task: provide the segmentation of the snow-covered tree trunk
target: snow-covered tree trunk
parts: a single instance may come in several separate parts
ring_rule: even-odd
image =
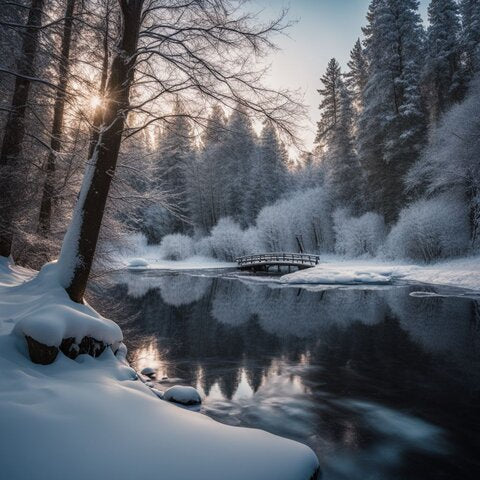
[[[122,15],[122,32],[115,56],[113,58],[106,90],[103,122],[94,152],[88,163],[81,190],[72,220],[63,243],[59,261],[60,280],[73,301],[82,302],[93,261],[104,211],[112,179],[115,173],[124,126],[129,104],[129,95],[133,77],[139,33],[143,0],[120,0]]]
[[[22,182],[23,177],[22,173],[24,166],[21,161],[21,152],[22,144],[25,133],[25,119],[31,83],[32,79],[35,75],[34,69],[35,59],[38,47],[38,38],[43,14],[44,0],[32,0],[24,33],[22,45],[22,52],[18,62],[18,68],[10,110],[4,131],[3,141],[0,156],[0,191],[2,195],[2,204],[0,210],[0,256],[10,257],[14,232],[15,211],[20,197],[19,193],[23,187]]]
[[[65,20],[61,45],[61,53],[59,61],[59,74],[58,89],[56,93],[53,116],[50,144],[50,149],[47,160],[46,169],[46,176],[42,196],[39,215],[39,221],[37,230],[40,235],[47,236],[50,232],[50,228],[55,185],[56,157],[61,151],[62,143],[64,110],[65,110],[66,91],[70,67],[70,52],[73,22],[73,16],[76,0],[67,0],[65,12]]]

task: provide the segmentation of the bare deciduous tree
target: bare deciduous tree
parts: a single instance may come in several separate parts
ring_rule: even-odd
[[[253,15],[244,12],[243,2],[224,0],[119,0],[122,19],[120,37],[111,64],[104,98],[103,117],[98,139],[88,164],[74,216],[64,241],[59,261],[62,282],[73,301],[82,301],[94,257],[103,215],[123,138],[135,134],[147,125],[165,118],[165,107],[170,104],[173,96],[180,96],[189,107],[189,118],[198,123],[205,121],[205,104],[214,101],[232,109],[241,107],[271,120],[282,130],[293,137],[292,128],[298,106],[286,92],[278,92],[263,86],[260,81],[265,70],[257,67],[258,60],[273,47],[270,35],[283,29],[284,12],[277,20],[260,26]],[[127,128],[127,114],[133,110],[146,119],[141,127]],[[134,86],[136,95],[135,104],[130,104],[130,92]]]
[[[25,165],[21,165],[21,152],[22,144],[25,133],[25,118],[31,83],[35,76],[35,59],[38,46],[38,38],[41,25],[44,6],[44,0],[32,0],[23,34],[22,50],[18,63],[18,68],[10,109],[4,131],[3,141],[0,156],[0,190],[2,194],[2,205],[0,211],[0,256],[10,257],[14,230],[13,224],[15,217],[16,206],[18,206],[23,185]]]

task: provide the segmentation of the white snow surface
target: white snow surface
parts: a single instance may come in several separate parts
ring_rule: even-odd
[[[125,246],[124,250],[120,252],[116,260],[118,268],[126,268],[134,270],[138,269],[143,270],[200,270],[205,269],[228,268],[236,267],[236,263],[226,262],[217,259],[196,255],[183,260],[167,260],[163,257],[165,253],[159,245],[147,245],[146,238],[140,234],[130,236],[130,244]]]
[[[194,387],[188,386],[176,385],[167,389],[163,394],[163,399],[167,401],[174,402],[186,405],[192,405],[201,403],[201,397],[198,391]]]
[[[66,288],[70,283],[73,277],[79,258],[78,251],[79,241],[83,219],[84,207],[88,192],[90,188],[97,162],[98,151],[96,148],[94,153],[87,163],[80,191],[69,226],[64,239],[58,261],[58,275],[61,285]],[[102,133],[99,134],[98,145],[102,140]]]
[[[387,261],[375,259],[361,260],[353,260],[332,256],[321,256],[321,264],[315,267],[285,275],[280,278],[279,284],[308,285],[339,284],[343,285],[372,284],[382,285],[391,283],[396,280],[457,287],[480,291],[480,256],[476,256],[454,259],[426,265],[419,265]]]
[[[6,281],[1,284],[3,292],[0,303],[2,317],[14,326],[13,331],[21,337],[27,335],[44,344],[51,346],[59,346],[63,338],[75,337],[77,344],[87,335],[116,348],[123,339],[121,330],[116,323],[104,318],[89,306],[71,302],[61,283],[58,263],[50,263],[44,266],[39,273],[35,273],[13,267],[2,258],[0,265],[0,274],[2,279],[6,277]],[[17,286],[12,279],[17,280]]]
[[[170,260],[165,260],[157,257],[142,259],[135,259],[136,261],[134,265],[132,265],[131,261],[127,259],[121,262],[129,268],[135,269],[139,268],[143,270],[194,270],[215,269],[236,267],[236,263],[223,262],[216,259],[197,256],[195,256],[188,259],[176,261]],[[143,260],[144,265],[139,265],[137,261]]]
[[[89,307],[73,304],[62,290],[53,263],[38,273],[12,266],[6,259],[0,259],[0,477],[10,480],[47,480],[98,478],[122,480],[149,480],[160,476],[174,480],[271,480],[308,480],[318,465],[318,460],[311,449],[301,444],[258,430],[226,426],[198,413],[179,408],[161,400],[137,378],[136,374],[124,361],[125,349],[122,343],[116,358],[110,348],[96,359],[83,354],[72,360],[60,353],[53,364],[45,366],[32,364],[28,358],[25,339],[15,334],[20,321],[34,329],[33,323],[25,320],[38,312],[40,305],[43,320],[51,307],[52,315],[72,315],[75,331],[82,318],[88,324],[102,318]],[[110,340],[119,338],[117,329],[106,323],[105,336],[117,332]]]

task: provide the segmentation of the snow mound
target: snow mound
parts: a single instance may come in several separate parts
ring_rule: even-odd
[[[177,385],[167,389],[163,394],[163,399],[167,401],[178,403],[185,405],[197,405],[201,403],[201,398],[199,393],[194,387],[188,386],[181,386]]]
[[[338,265],[323,265],[285,275],[280,278],[281,283],[292,284],[338,284],[345,285],[368,284],[382,285],[392,283],[393,270],[386,268],[356,269],[348,266],[348,263],[344,266]]]
[[[148,267],[149,263],[145,259],[141,258],[132,258],[128,263],[128,267],[131,268]]]
[[[158,398],[163,399],[164,392],[161,391],[153,387],[151,387],[151,390]]]
[[[11,305],[1,305],[7,312],[11,310],[11,321],[15,324],[14,333],[20,336],[28,336],[45,345],[59,347],[63,339],[74,338],[77,345],[85,337],[90,337],[111,346],[115,351],[123,339],[122,331],[117,324],[110,320],[104,318],[89,306],[75,303],[70,300],[66,292],[59,282],[57,264],[51,263],[44,266],[40,272],[30,281],[10,290]]]

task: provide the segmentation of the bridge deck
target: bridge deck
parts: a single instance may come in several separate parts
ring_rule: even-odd
[[[309,268],[319,264],[321,258],[317,255],[294,253],[268,253],[266,254],[261,254],[238,257],[236,260],[239,269],[245,269],[258,270],[262,269],[267,270],[271,266],[283,266],[296,267],[300,269]]]

